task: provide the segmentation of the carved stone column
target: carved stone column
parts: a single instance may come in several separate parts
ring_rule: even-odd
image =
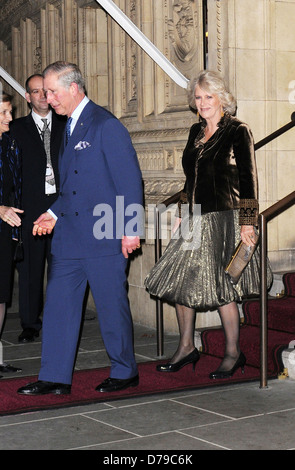
[[[95,102],[103,106],[108,106],[108,77],[107,20],[105,12],[97,8],[86,7],[78,9],[78,34],[77,38],[78,46],[78,63],[85,79],[88,96]]]
[[[64,59],[70,62],[74,63],[78,63],[78,47],[79,43],[78,36],[78,12],[77,3],[73,0],[65,0],[62,4],[62,15],[64,27]]]

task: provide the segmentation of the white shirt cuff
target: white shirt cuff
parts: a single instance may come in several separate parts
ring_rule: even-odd
[[[58,218],[49,208],[47,211],[56,221]]]

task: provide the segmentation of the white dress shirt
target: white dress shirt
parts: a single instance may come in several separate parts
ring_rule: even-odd
[[[71,135],[77,123],[84,108],[87,104],[89,102],[89,98],[86,96],[85,95],[83,99],[78,105],[73,112],[70,117],[72,118],[70,130],[71,130]],[[48,210],[48,211],[52,216],[56,221],[58,217],[49,209]]]

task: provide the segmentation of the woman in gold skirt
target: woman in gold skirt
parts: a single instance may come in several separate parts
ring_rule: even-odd
[[[225,336],[225,347],[224,358],[216,371],[210,373],[210,379],[231,377],[238,368],[244,368],[246,359],[239,346],[239,331],[240,319],[237,304],[242,298],[259,293],[259,255],[257,249],[237,284],[233,284],[224,270],[237,244],[241,240],[248,246],[253,246],[258,222],[258,186],[253,137],[248,125],[235,118],[236,100],[226,88],[223,80],[217,72],[203,71],[190,83],[189,104],[198,111],[199,121],[191,127],[187,143],[183,153],[182,163],[186,179],[178,207],[179,211],[172,238],[163,255],[146,278],[145,285],[149,293],[175,304],[180,336],[178,349],[168,363],[158,365],[157,370],[161,372],[176,372],[186,365],[192,363],[194,367],[199,358],[199,353],[194,344],[194,335],[196,312],[218,309]],[[271,272],[269,271],[269,284],[271,281]]]

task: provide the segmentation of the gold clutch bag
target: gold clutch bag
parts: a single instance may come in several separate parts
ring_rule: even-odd
[[[225,269],[225,273],[229,275],[230,279],[233,284],[237,284],[237,283],[241,276],[244,270],[251,259],[254,252],[257,246],[258,241],[259,237],[257,233],[254,240],[255,246],[247,246],[244,242],[240,241],[235,250],[228,264]]]

